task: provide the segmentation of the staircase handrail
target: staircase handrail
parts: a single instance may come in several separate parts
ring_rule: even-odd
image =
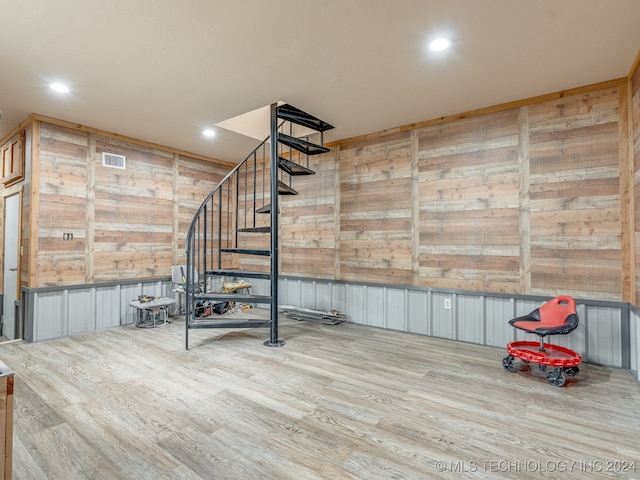
[[[271,139],[268,137],[260,143],[256,148],[249,153],[243,161],[239,163],[218,183],[201,204],[197,211],[195,213],[187,234],[185,248],[186,253],[188,258],[190,252],[193,233],[197,222],[202,212],[206,206],[213,197],[233,175],[251,158]]]

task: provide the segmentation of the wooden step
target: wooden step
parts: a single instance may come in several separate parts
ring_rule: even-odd
[[[270,273],[260,272],[254,272],[241,270],[225,269],[220,269],[218,270],[207,270],[206,273],[208,275],[231,276],[242,278],[249,278],[270,279]]]
[[[281,195],[298,195],[298,192],[294,189],[283,182],[279,180],[278,181],[278,193]]]
[[[277,107],[277,116],[280,118],[296,124],[304,126],[320,132],[321,132],[335,128],[326,122],[293,106],[288,104],[285,104]]]
[[[270,250],[252,249],[229,248],[224,248],[220,249],[221,252],[251,255],[266,256],[270,256]]]
[[[308,155],[315,155],[329,152],[331,150],[323,146],[318,145],[308,141],[291,136],[280,133],[278,135],[278,141],[285,145]]]
[[[227,319],[223,318],[219,319],[210,316],[200,319],[194,319],[190,321],[188,326],[190,329],[197,328],[267,328],[271,326],[271,321],[262,319]]]
[[[311,175],[316,172],[302,165],[279,156],[279,162],[278,167],[290,175],[292,176]]]

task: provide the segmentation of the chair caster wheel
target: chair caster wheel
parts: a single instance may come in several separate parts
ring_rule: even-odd
[[[579,372],[579,367],[577,366],[573,366],[575,367],[566,367],[564,368],[564,372],[567,376],[571,377],[576,376]]]
[[[549,383],[554,386],[559,387],[564,386],[566,379],[562,368],[556,368],[556,369],[549,371],[546,376]]]
[[[508,356],[504,358],[502,362],[504,369],[512,373],[515,369],[514,357],[510,355],[508,355]]]

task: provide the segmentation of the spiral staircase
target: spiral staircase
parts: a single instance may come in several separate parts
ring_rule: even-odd
[[[324,132],[334,127],[329,124],[291,105],[274,103],[270,107],[270,134],[216,186],[203,202],[193,218],[186,237],[185,308],[185,348],[189,350],[189,330],[194,329],[219,328],[270,328],[270,337],[263,345],[274,347],[285,344],[278,337],[278,239],[279,195],[298,195],[292,184],[295,176],[315,174],[309,167],[309,156],[330,152],[324,145]],[[204,317],[197,315],[198,309],[207,304],[212,305],[230,303],[269,306],[269,318],[249,318],[245,315],[211,315]],[[235,279],[258,279],[262,282],[268,281],[269,294],[254,294],[249,288],[225,289],[219,287]]]

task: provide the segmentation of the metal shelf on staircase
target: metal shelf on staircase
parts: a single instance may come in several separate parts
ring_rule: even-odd
[[[306,140],[281,133],[277,135],[279,142],[285,145],[301,152],[307,155],[316,155],[330,152],[330,149],[321,145],[315,144]]]
[[[285,104],[277,107],[277,116],[282,119],[303,126],[310,128],[319,132],[323,132],[334,128],[333,126],[322,120],[289,104]]]
[[[235,292],[224,293],[220,292],[209,292],[207,293],[203,293],[195,294],[194,297],[196,301],[207,300],[222,302],[234,302],[251,303],[270,304],[272,300],[271,296],[265,295],[251,294]]]
[[[271,204],[269,203],[257,209],[256,208],[256,213],[262,214],[266,214],[271,212]]]
[[[278,193],[281,195],[298,195],[298,192],[294,189],[283,182],[279,180],[278,183]]]
[[[189,322],[189,328],[269,328],[271,325],[271,320],[257,319],[213,319],[208,317],[204,319],[194,319]]]
[[[231,248],[230,248],[221,248],[220,252],[231,253],[262,256],[270,256],[270,250],[256,249]]]
[[[268,233],[272,230],[270,226],[261,226],[259,227],[254,227],[238,228],[236,231],[239,233]]]
[[[316,172],[298,163],[289,160],[279,156],[279,168],[291,176],[313,175]]]
[[[208,275],[213,275],[242,278],[270,279],[270,273],[266,272],[257,272],[240,270],[226,269],[216,269],[212,270],[207,270],[206,273]]]

